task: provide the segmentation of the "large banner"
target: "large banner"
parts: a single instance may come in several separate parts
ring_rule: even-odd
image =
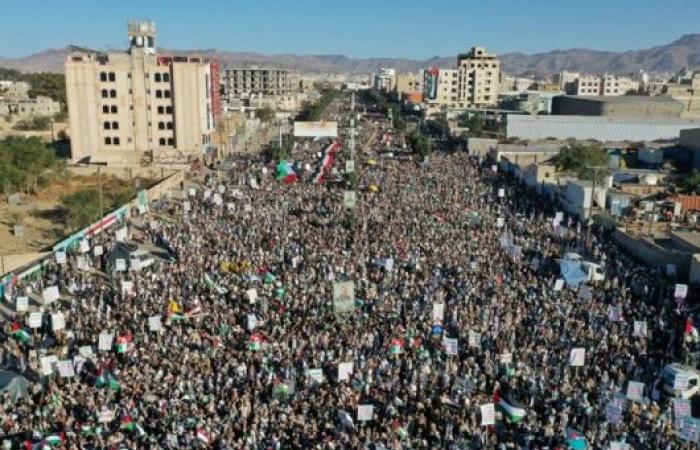
[[[337,121],[315,121],[311,122],[295,121],[294,124],[294,137],[313,137],[315,138],[328,137],[337,138]]]
[[[427,71],[427,75],[425,85],[425,91],[426,97],[430,100],[436,100],[438,93],[439,71],[439,67],[432,67]]]
[[[352,313],[355,309],[354,286],[354,281],[346,281],[344,282],[338,282],[333,284],[333,305],[335,314],[339,314]]]

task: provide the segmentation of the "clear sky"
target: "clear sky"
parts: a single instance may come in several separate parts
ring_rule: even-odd
[[[700,0],[592,0],[584,1],[558,0],[197,0],[0,0],[0,56],[15,57],[72,44],[95,48],[121,48],[126,46],[126,21],[130,18],[144,18],[157,21],[159,46],[174,49],[216,48],[222,50],[309,54],[344,54],[357,57],[400,57],[425,58],[436,55],[449,56],[478,43],[497,53],[518,51],[528,53],[575,47],[617,51],[646,48],[671,42],[684,34],[700,32]]]

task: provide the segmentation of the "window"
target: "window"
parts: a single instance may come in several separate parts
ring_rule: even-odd
[[[111,108],[111,113],[112,113],[116,114],[118,110],[117,106],[116,105],[112,105]]]
[[[109,106],[107,105],[103,105],[102,108],[102,110],[104,114],[108,114],[109,112]]]
[[[112,121],[112,128],[113,130],[117,130],[119,129],[119,125],[118,122],[114,121],[113,123]]]
[[[105,137],[104,141],[105,143],[105,145],[111,145],[112,143],[112,139],[109,137]]]
[[[156,90],[156,98],[162,98],[162,91],[160,90]]]
[[[110,122],[106,121],[103,124],[103,129],[108,130],[112,127],[110,127]]]
[[[172,130],[173,128],[173,123],[171,122],[167,122],[167,128],[168,130]]]
[[[158,106],[157,109],[158,114],[163,114],[164,112],[164,107],[162,106]]]
[[[169,82],[170,80],[169,73],[164,73],[163,72],[162,77],[163,82]]]
[[[108,98],[109,94],[108,96],[108,90],[104,89],[101,92],[102,99],[103,98]]]
[[[111,91],[110,89],[110,97],[112,98],[116,98],[117,95],[116,90],[112,89]]]
[[[164,90],[164,93],[163,91],[164,98],[170,98],[170,90]],[[208,90],[207,92],[209,92]]]
[[[114,145],[120,145],[120,138],[118,137],[114,137],[113,142]]]
[[[165,123],[163,122],[158,122],[158,129],[160,130],[164,130],[165,128]]]
[[[166,139],[164,138],[160,138],[159,141],[159,145],[163,146],[166,145]]]
[[[166,106],[166,113],[168,114],[172,114],[173,112],[173,107],[171,106]]]
[[[112,82],[116,81],[116,76],[114,72],[110,72],[109,75],[109,81]]]
[[[168,138],[167,141],[168,145],[170,146],[174,146],[174,139],[172,138]]]
[[[156,82],[161,82],[161,75],[160,73],[156,73],[154,76]]]
[[[103,72],[100,72],[100,81],[105,82],[106,82],[108,78],[107,77],[107,73]]]

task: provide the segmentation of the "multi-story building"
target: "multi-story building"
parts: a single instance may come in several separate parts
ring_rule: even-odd
[[[157,54],[155,43],[156,33],[155,24],[151,22],[130,21],[128,25],[129,50],[122,53],[106,53],[78,48],[69,55],[65,64],[67,99],[70,123],[71,153],[73,162],[95,162],[112,164],[159,163],[183,163],[197,159],[212,149],[210,136],[220,115],[221,106],[219,96],[219,63],[200,56],[172,56]]]
[[[591,96],[621,96],[626,94],[631,91],[638,91],[640,83],[628,77],[620,76],[611,74],[597,75],[589,75],[573,74],[564,72],[560,77],[560,81],[564,79],[563,74],[568,74],[567,82],[563,84],[568,95]],[[570,81],[570,77],[574,75],[579,75],[574,81]]]
[[[459,69],[441,69],[436,66],[424,71],[424,101],[429,114],[450,108],[455,110],[458,106],[458,95],[457,91],[459,83]]]
[[[468,54],[458,54],[457,61],[459,76],[457,90],[457,102],[460,108],[474,108],[495,106],[498,100],[500,67],[500,62],[495,55],[487,53],[486,49],[482,47],[473,47]]]
[[[680,76],[675,78],[676,82],[667,84],[663,86],[661,92],[679,101],[683,104],[683,110],[680,117],[695,119],[700,117],[700,72],[696,72],[688,77],[681,78]]]
[[[594,75],[582,75],[573,83],[574,95],[600,95],[601,85],[601,77]]]
[[[293,86],[293,80],[288,70],[284,69],[251,68],[249,69],[226,69],[224,72],[224,84],[226,95],[228,100],[249,98],[255,95],[271,96],[284,95],[298,89]]]
[[[380,68],[378,73],[374,75],[373,80],[373,86],[375,89],[382,90],[388,92],[393,91],[396,81],[396,73],[395,69],[391,68]]]
[[[400,74],[396,75],[394,90],[399,99],[404,99],[408,97],[414,97],[418,95],[422,96],[424,89],[424,71],[420,71],[416,73]]]
[[[560,73],[554,75],[553,80],[554,82],[559,84],[560,90],[568,92],[571,91],[573,85],[580,77],[580,73],[576,72],[563,71]]]
[[[12,100],[16,100],[25,99],[29,97],[29,93],[30,87],[29,83],[21,81],[0,80],[0,97],[5,99]]]
[[[34,99],[26,98],[14,100],[0,98],[0,115],[15,115],[20,118],[28,118],[36,116],[53,116],[61,111],[61,104],[50,98],[42,96],[38,96]]]

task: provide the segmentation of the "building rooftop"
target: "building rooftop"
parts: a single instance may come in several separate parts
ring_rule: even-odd
[[[661,104],[666,103],[679,103],[678,101],[669,96],[641,96],[637,95],[609,96],[586,96],[566,95],[562,95],[562,97],[573,100],[599,102],[613,104],[629,104],[652,103],[657,103]]]
[[[683,241],[689,245],[700,249],[700,232],[682,231],[672,231],[672,235],[676,238]]]

